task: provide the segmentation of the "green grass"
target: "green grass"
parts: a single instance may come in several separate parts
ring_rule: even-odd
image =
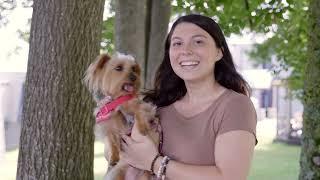
[[[251,169],[250,174],[248,180],[298,180],[299,166],[300,146],[292,146],[280,143],[273,143],[274,136],[275,132],[275,122],[271,120],[267,120],[259,123],[257,128],[257,132],[259,143],[255,148],[255,152]],[[0,180],[15,180],[17,162],[18,150],[13,150],[15,151],[6,152],[5,156],[5,160],[0,162]],[[94,168],[95,180],[102,180],[107,167],[107,163],[105,160],[103,153],[103,144],[99,142],[95,142],[95,151]]]
[[[299,162],[300,148],[297,146],[291,146],[283,144],[277,143],[267,144],[262,147],[258,148],[255,153],[250,174],[249,180],[297,180],[299,171]]]
[[[271,119],[267,119],[269,120],[260,121],[257,126],[257,131],[258,145],[256,146],[250,173],[249,180],[298,180],[299,171],[300,146],[289,145],[281,143],[274,143],[273,141],[275,137],[276,131],[276,121]]]

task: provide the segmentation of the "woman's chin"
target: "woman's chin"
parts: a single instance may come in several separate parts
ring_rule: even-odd
[[[187,83],[199,83],[200,80],[201,82],[203,78],[202,78],[198,76],[184,76],[180,78],[182,79]]]

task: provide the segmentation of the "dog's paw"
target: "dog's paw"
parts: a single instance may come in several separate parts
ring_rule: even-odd
[[[127,113],[130,114],[135,114],[139,108],[139,101],[135,98],[133,99],[128,101],[124,103],[119,106],[118,107],[116,110],[117,111],[122,110],[122,111]]]
[[[145,120],[145,121],[150,127],[150,128],[154,127],[159,124],[159,119],[156,114],[156,106],[153,105],[148,103],[145,103],[141,104],[141,106],[139,114],[141,118]]]

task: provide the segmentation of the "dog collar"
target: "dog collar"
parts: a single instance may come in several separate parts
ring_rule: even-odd
[[[105,104],[98,112],[96,116],[96,123],[99,123],[108,120],[110,115],[112,111],[118,107],[118,106],[131,99],[135,96],[131,95],[124,95],[126,96],[121,96],[118,98],[112,101]]]

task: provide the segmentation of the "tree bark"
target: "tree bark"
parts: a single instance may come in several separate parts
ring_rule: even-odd
[[[139,1],[121,0],[117,0],[116,5],[115,39],[116,50],[125,53],[129,53],[135,56],[142,69],[142,75],[143,87],[151,87],[153,77],[156,69],[162,59],[164,48],[164,40],[167,33],[170,14],[171,0],[143,0]]]
[[[300,173],[299,180],[316,180],[320,179],[320,112],[320,58],[320,35],[320,10],[319,12],[320,4],[320,0],[311,0],[309,7],[310,12],[308,20],[310,24],[308,29],[309,29],[308,55],[308,59],[306,73],[307,71],[305,82],[304,97],[303,134],[301,154],[300,161]]]
[[[92,117],[92,110],[93,104],[90,95],[82,84],[83,74],[90,63],[99,53],[101,34],[101,26],[103,14],[104,0],[96,0],[92,1],[86,0],[59,0],[55,1],[51,0],[44,1],[38,0],[34,0],[30,37],[30,45],[23,110],[17,174],[17,179],[32,179],[36,180],[41,179],[93,179],[94,138],[93,129],[94,122]]]
[[[137,61],[141,66],[143,75],[145,72],[144,66],[145,62],[145,46],[146,48],[145,39],[145,21],[146,7],[145,9],[146,0],[132,1],[134,0],[116,0],[115,3],[116,8],[116,13],[115,18],[116,16],[115,27],[115,49],[120,52],[133,55]],[[142,81],[144,81],[144,77],[142,77]]]
[[[146,65],[147,72],[146,75],[146,86],[144,86],[148,88],[152,87],[156,69],[157,69],[163,58],[164,52],[164,45],[166,34],[167,36],[169,20],[171,15],[171,1],[169,0],[153,0],[152,2],[151,15],[150,31],[148,34],[149,38],[148,45],[148,49]]]

